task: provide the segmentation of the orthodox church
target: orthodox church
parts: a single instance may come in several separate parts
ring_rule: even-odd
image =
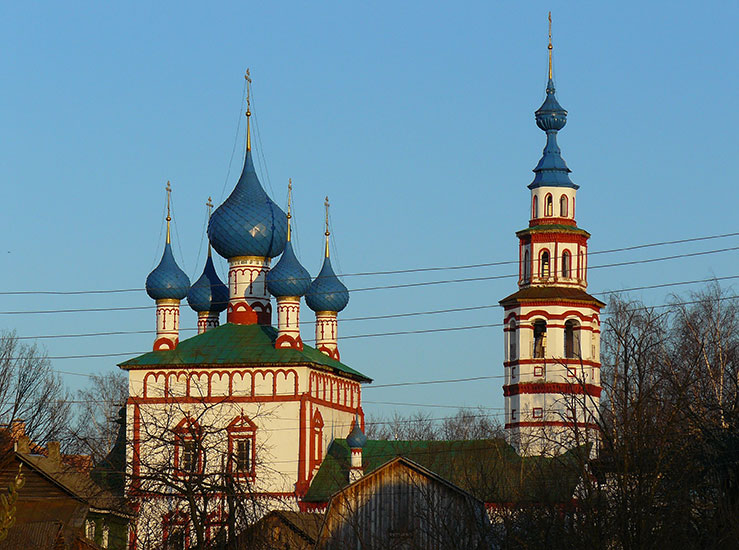
[[[229,474],[274,509],[321,512],[336,493],[400,454],[470,492],[490,507],[513,502],[568,499],[578,479],[553,473],[580,448],[592,453],[597,443],[596,420],[601,389],[599,375],[599,313],[604,304],[587,294],[587,233],[575,223],[575,186],[557,143],[557,133],[565,126],[567,113],[557,101],[552,76],[550,31],[548,80],[545,103],[535,112],[536,125],[546,133],[546,145],[531,185],[529,226],[519,232],[519,290],[501,301],[505,324],[505,440],[465,441],[371,441],[365,435],[360,386],[372,380],[341,361],[338,342],[338,315],[348,304],[349,292],[336,275],[330,261],[327,199],[324,264],[313,280],[296,256],[291,243],[291,198],[285,213],[264,191],[253,165],[249,117],[249,80],[247,75],[247,138],[243,170],[229,197],[212,213],[207,230],[209,250],[202,275],[192,285],[173,257],[168,206],[166,240],[161,261],[146,279],[146,291],[156,304],[156,334],[152,351],[119,364],[129,375],[129,397],[126,408],[128,495],[137,503],[138,523],[131,533],[131,548],[136,548],[144,528],[156,531],[153,540],[164,541],[189,520],[180,508],[176,484],[162,478],[166,469],[176,480]],[[179,341],[179,314],[183,299],[198,315],[198,335]],[[315,314],[315,348],[303,343],[300,331],[301,297]],[[229,261],[228,284],[221,281],[213,265],[211,249]],[[207,518],[213,523],[227,521],[216,497]],[[533,489],[542,475],[549,479],[544,496]],[[562,455],[548,463],[542,455]],[[523,476],[534,464],[538,474]],[[278,310],[273,327],[273,297]],[[226,324],[219,324],[225,310]]]

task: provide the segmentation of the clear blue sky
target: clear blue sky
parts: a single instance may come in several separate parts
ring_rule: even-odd
[[[540,156],[545,136],[534,124],[533,112],[543,101],[546,76],[546,13],[553,10],[557,96],[570,115],[559,141],[579,190],[577,220],[592,235],[591,250],[738,231],[736,177],[739,78],[736,33],[739,10],[735,2],[541,2],[490,2],[440,3],[423,2],[213,3],[171,2],[7,2],[0,8],[1,132],[0,162],[4,207],[0,222],[0,290],[139,289],[161,255],[165,181],[173,181],[176,228],[174,253],[193,281],[203,269],[205,202],[209,194],[219,205],[236,182],[243,155],[243,72],[251,66],[259,140],[255,142],[264,187],[284,206],[288,176],[294,180],[298,253],[305,266],[316,275],[322,258],[322,197],[331,196],[336,268],[345,273],[516,260],[516,231],[527,225],[530,173]],[[340,343],[343,360],[381,383],[502,374],[502,332],[492,328],[417,335],[350,339]],[[515,290],[514,278],[416,288],[355,292],[342,317],[349,318],[492,304]],[[739,273],[736,251],[667,262],[590,271],[591,292]],[[0,315],[0,325],[23,336],[154,329],[153,310],[43,315]],[[366,390],[364,400],[503,407],[500,379],[483,382]],[[503,312],[493,308],[454,314],[340,323],[342,335],[498,323]],[[151,305],[142,292],[75,296],[0,296],[0,311]],[[138,352],[151,349],[152,334],[41,340],[51,356]],[[350,288],[513,273],[511,265],[484,269],[343,279]],[[739,245],[738,238],[594,257],[591,265]],[[86,373],[111,371],[123,357],[53,361],[56,369]],[[649,303],[664,303],[670,289],[636,293]],[[195,327],[195,314],[183,306],[182,329]],[[390,413],[395,407],[365,404],[368,413]],[[65,376],[73,389],[85,383],[84,377]],[[453,410],[429,409],[438,417]]]

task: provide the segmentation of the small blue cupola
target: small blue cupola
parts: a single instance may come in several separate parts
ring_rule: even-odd
[[[275,297],[301,297],[307,293],[311,284],[311,278],[309,273],[300,263],[293,250],[291,239],[291,204],[292,184],[290,179],[288,190],[287,235],[287,240],[284,251],[279,261],[268,273],[266,277],[268,291]]]
[[[202,313],[208,312],[213,313],[219,313],[223,311],[227,308],[229,299],[229,291],[225,284],[220,280],[214,266],[211,252],[209,247],[208,255],[203,272],[199,279],[192,285],[187,295],[187,301],[190,306],[195,312]]]
[[[362,449],[367,442],[368,438],[362,430],[360,424],[360,420],[359,413],[356,413],[354,425],[352,430],[346,439],[346,442],[350,449]]]
[[[171,299],[178,300],[184,299],[187,295],[190,286],[190,282],[188,277],[180,268],[177,264],[172,253],[171,244],[170,224],[171,220],[170,209],[170,202],[169,197],[171,192],[171,188],[169,182],[167,184],[167,195],[166,242],[161,260],[157,267],[147,276],[145,287],[148,295],[155,300]]]
[[[318,275],[311,284],[306,296],[306,302],[309,308],[316,312],[322,311],[339,312],[343,310],[347,305],[349,301],[349,292],[342,282],[337,277],[332,267],[329,255],[329,240],[330,232],[328,228],[328,196],[326,199],[326,228],[325,235],[326,239],[325,246],[325,255],[322,268]]]
[[[548,135],[542,158],[534,169],[535,178],[528,188],[532,190],[543,186],[580,188],[570,180],[569,175],[570,171],[561,155],[561,151],[557,143],[557,133],[566,125],[567,111],[561,106],[556,98],[552,74],[552,53],[551,32],[550,30],[549,55],[549,76],[546,91],[545,101],[535,113],[536,125]]]
[[[285,213],[271,199],[264,190],[257,176],[252,158],[249,120],[251,113],[247,108],[247,148],[242,173],[234,189],[227,199],[215,210],[208,224],[208,237],[214,249],[226,259],[242,256],[253,256],[267,258],[273,258],[282,253],[285,247],[287,230]]]

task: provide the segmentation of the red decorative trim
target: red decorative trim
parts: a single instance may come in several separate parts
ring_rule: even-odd
[[[523,314],[513,311],[504,318],[504,322],[508,322],[512,317],[520,322],[526,321],[534,317],[542,317],[547,320],[565,320],[570,317],[577,317],[584,322],[594,322],[599,324],[599,314],[600,308],[591,304],[581,304],[574,302],[557,302],[556,304],[542,300],[537,302],[524,303],[525,306],[550,306],[555,305],[561,307],[570,307],[585,308],[593,310],[593,314],[589,316],[578,310],[568,310],[561,314],[555,314],[544,309],[533,310]],[[521,305],[514,305],[509,309],[519,310]]]
[[[179,341],[178,337],[173,340],[168,337],[163,337],[156,339],[153,345],[154,351],[175,349]]]
[[[319,410],[317,408],[312,416],[310,436],[310,454],[309,461],[310,465],[309,470],[309,480],[312,476],[312,474],[316,466],[319,466],[322,461],[323,455],[323,430],[324,424],[322,416]]]
[[[179,477],[186,477],[193,473],[202,473],[203,466],[202,455],[202,450],[198,444],[202,433],[202,429],[194,418],[186,415],[177,425],[173,430],[175,437],[175,444],[174,465],[175,475]],[[180,469],[180,454],[183,450],[185,441],[196,441],[197,467],[194,471],[185,471]]]
[[[238,478],[255,479],[256,473],[255,465],[256,461],[256,436],[257,426],[243,413],[232,420],[226,429],[228,434],[228,462],[227,466],[229,473]],[[250,467],[248,472],[234,470],[234,452],[235,442],[239,439],[248,439],[250,442]]]
[[[275,346],[276,349],[290,349],[303,350],[304,348],[303,341],[299,335],[295,338],[287,334],[282,334],[276,339]]]
[[[302,395],[300,402],[299,446],[298,467],[298,480],[296,484],[296,494],[300,497],[304,496],[307,492],[309,488],[309,483],[307,478],[306,465],[306,448],[308,444],[309,435],[306,417],[307,416],[308,400],[307,395]]]
[[[245,325],[256,324],[259,322],[259,315],[250,305],[245,302],[239,302],[235,304],[229,303],[227,311],[227,322],[237,324],[241,324]]]
[[[340,362],[340,357],[339,353],[338,348],[331,349],[331,348],[324,346],[319,346],[318,350],[335,360]]]
[[[575,358],[533,358],[531,359],[518,359],[504,362],[502,366],[506,367],[519,365],[546,364],[556,366],[574,365],[577,366],[585,366],[597,368],[601,368],[601,364],[597,362],[590,360]]]
[[[549,217],[543,218],[539,218],[535,218],[530,220],[529,225],[531,227],[537,226],[554,225],[565,225],[577,227],[575,220],[568,217]]]
[[[551,394],[574,395],[581,395],[585,394],[594,397],[599,398],[602,392],[602,388],[598,386],[590,384],[580,384],[576,382],[570,383],[540,383],[534,382],[532,383],[522,383],[507,385],[503,385],[504,396],[507,397],[524,394]]]
[[[506,423],[504,427],[505,429],[509,429],[525,427],[566,427],[575,428],[573,427],[598,430],[600,429],[598,425],[594,423],[584,422],[562,421],[541,421],[537,422],[531,421],[520,422]]]

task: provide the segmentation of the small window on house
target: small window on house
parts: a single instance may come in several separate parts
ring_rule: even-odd
[[[541,255],[540,266],[540,277],[545,278],[549,278],[550,274],[550,256],[548,251],[544,251]]]
[[[532,218],[537,218],[539,217],[538,208],[538,196],[534,195],[533,199],[532,210]]]
[[[561,260],[562,264],[561,271],[563,278],[570,278],[570,271],[571,257],[569,251],[564,251]]]
[[[516,330],[516,326],[514,320],[509,323],[508,339],[509,337],[509,360],[515,360],[517,352],[516,341],[517,337]]]
[[[540,319],[534,322],[534,333],[533,354],[534,358],[544,358],[546,351],[546,338],[547,328],[546,321]]]
[[[548,194],[545,199],[545,216],[549,217],[553,216],[553,199],[551,194]]]
[[[524,253],[523,263],[524,261],[523,270],[523,277],[524,281],[528,281],[530,277],[530,254],[528,250],[527,249]]]
[[[543,409],[539,407],[536,407],[532,409],[532,414],[533,418],[541,419],[543,416]]]
[[[568,215],[568,200],[566,195],[562,195],[560,199],[560,217],[567,217]]]
[[[543,377],[544,375],[544,367],[542,366],[535,366],[534,369],[534,376],[537,377]]]

